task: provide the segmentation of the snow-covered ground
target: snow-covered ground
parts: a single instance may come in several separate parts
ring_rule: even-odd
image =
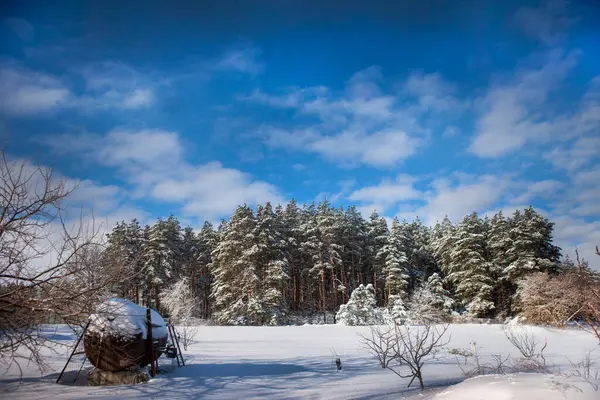
[[[321,326],[260,327],[225,327],[199,326],[195,343],[184,353],[188,366],[162,374],[145,384],[115,387],[88,387],[83,380],[74,385],[54,383],[75,341],[64,326],[47,327],[48,334],[63,345],[56,348],[58,354],[48,354],[52,370],[42,375],[31,366],[26,367],[22,379],[14,368],[0,378],[0,398],[7,399],[50,398],[116,398],[120,399],[141,398],[204,398],[227,399],[271,398],[336,399],[369,399],[409,397],[451,399],[554,399],[600,399],[600,392],[595,392],[590,384],[577,379],[533,374],[476,377],[466,381],[453,356],[441,355],[441,359],[424,367],[424,381],[429,388],[423,395],[415,388],[406,389],[409,380],[399,378],[390,371],[382,369],[361,344],[359,333],[368,333],[368,327]],[[546,357],[548,365],[553,365],[566,371],[571,368],[570,362],[580,362],[588,351],[593,350],[592,356],[600,357],[600,347],[591,335],[577,330],[561,330],[529,327],[541,342],[547,340]],[[518,353],[509,343],[499,325],[480,325],[466,324],[450,326],[451,341],[446,348],[469,348],[473,340],[484,359],[492,353],[510,354],[516,357]],[[72,380],[81,362],[71,363],[65,381]],[[343,369],[337,372],[334,363],[334,352],[341,358]],[[166,369],[170,366],[170,361],[162,356],[160,365]]]

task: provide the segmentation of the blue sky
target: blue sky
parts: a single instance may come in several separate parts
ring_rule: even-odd
[[[575,246],[593,263],[593,246],[600,243],[600,46],[600,6],[591,1],[464,1],[378,2],[339,1],[299,2],[288,1],[158,2],[100,2],[62,1],[57,3],[21,1],[7,4],[0,12],[0,131],[10,157],[54,167],[63,179],[81,184],[72,205],[89,209],[109,226],[115,221],[136,217],[144,222],[173,213],[192,227],[227,216],[241,203],[330,200],[339,205],[357,204],[365,215],[375,208],[387,217],[420,218],[431,224],[448,214],[454,221],[474,210],[487,213],[533,205],[556,223],[556,241],[570,253]]]

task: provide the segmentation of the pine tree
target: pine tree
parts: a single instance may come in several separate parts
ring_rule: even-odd
[[[147,305],[151,305],[160,310],[160,304],[159,293],[164,286],[170,284],[179,278],[181,271],[181,262],[180,258],[181,252],[181,229],[178,221],[174,216],[170,216],[167,220],[160,219],[148,229],[148,238],[144,250],[144,270],[146,285],[146,299]]]
[[[197,268],[193,272],[190,281],[193,291],[199,302],[199,308],[204,318],[210,316],[212,305],[210,294],[213,280],[213,255],[219,240],[217,232],[215,232],[211,223],[206,221],[198,235],[198,239]]]
[[[343,214],[333,209],[328,201],[324,201],[318,205],[316,217],[317,228],[319,232],[321,255],[321,268],[325,268],[321,279],[329,281],[329,284],[323,283],[324,287],[329,285],[329,295],[326,291],[324,296],[329,297],[329,310],[336,310],[340,302],[338,300],[338,283],[341,281],[336,277],[341,274],[342,262],[342,247],[340,243],[340,235],[342,231],[343,219]],[[329,279],[325,276],[328,275]]]
[[[411,297],[409,305],[410,313],[410,320],[421,323],[425,322],[434,323],[446,321],[450,318],[454,305],[454,300],[450,297],[449,292],[443,288],[442,280],[438,274],[434,272],[424,284],[415,291]]]
[[[138,220],[134,219],[128,224],[124,222],[117,223],[111,232],[107,234],[107,246],[103,258],[108,265],[108,271],[112,269],[114,274],[129,277],[113,289],[122,297],[127,298],[137,303],[140,303],[140,293],[141,285],[139,284],[142,275],[143,265],[142,249],[144,245],[144,236]]]
[[[367,227],[366,251],[368,259],[366,278],[365,280],[373,283],[378,305],[383,305],[385,294],[385,270],[387,254],[386,253],[389,233],[386,220],[378,215],[376,211],[371,214]]]
[[[409,234],[409,250],[407,254],[409,261],[408,263],[410,267],[409,272],[411,277],[410,286],[410,290],[414,290],[413,289],[427,280],[429,276],[439,271],[439,269],[434,257],[431,244],[431,229],[424,225],[418,217],[407,227]]]
[[[345,295],[352,292],[359,284],[363,282],[362,273],[363,266],[365,262],[365,243],[367,236],[367,229],[366,224],[360,213],[355,206],[351,206],[346,211],[344,217],[342,239],[344,243],[343,247],[344,249],[343,257],[344,273],[342,276],[342,283],[343,287],[340,291]],[[343,301],[348,300],[345,297]]]
[[[510,312],[512,291],[511,284],[506,278],[504,272],[508,266],[508,253],[512,245],[512,241],[510,237],[510,224],[501,211],[494,215],[490,221],[488,236],[486,241],[489,253],[490,269],[490,276],[495,283],[494,294],[494,302],[498,313],[503,315]]]
[[[454,236],[454,250],[450,253],[451,259],[448,269],[448,279],[453,283],[457,296],[471,315],[479,317],[487,316],[495,307],[492,301],[493,283],[490,276],[490,263],[485,259],[486,247],[483,224],[475,212],[465,217],[457,227]]]
[[[293,198],[286,206],[282,213],[281,220],[281,228],[286,246],[285,254],[288,261],[289,276],[290,280],[288,290],[291,310],[297,311],[303,302],[303,271],[305,270],[304,253],[302,249],[303,237],[301,226],[301,212]]]
[[[256,255],[256,262],[261,278],[261,306],[264,312],[262,324],[276,325],[283,321],[288,310],[284,293],[288,277],[287,271],[288,263],[285,253],[286,249],[286,242],[281,230],[281,224],[272,208],[271,204],[267,202],[264,206],[259,206],[257,212],[257,222],[256,231],[258,251]]]
[[[522,213],[517,211],[512,218],[510,236],[513,245],[507,250],[508,257],[510,261],[509,265],[503,271],[507,278],[513,282],[517,281],[527,274],[534,272],[556,272],[558,262],[560,258],[560,248],[552,244],[552,233],[554,224],[545,219],[530,206]]]
[[[260,297],[260,278],[257,273],[256,256],[258,249],[255,242],[256,221],[252,211],[246,204],[238,207],[228,223],[223,225],[222,237],[213,254],[215,258],[213,262],[214,283],[212,293],[215,303],[214,319],[219,323],[229,325],[235,324],[250,325],[258,324],[262,320],[263,312]]]
[[[386,265],[385,269],[386,275],[386,289],[388,298],[393,295],[406,296],[410,278],[408,274],[408,259],[405,252],[407,241],[404,230],[398,219],[394,217],[388,238],[388,242],[386,246]]]
[[[434,257],[443,272],[448,270],[451,260],[451,253],[453,248],[454,234],[455,228],[447,216],[441,222],[436,223],[431,233],[432,234],[431,245]]]
[[[317,212],[314,204],[303,206],[302,215],[302,223],[301,227],[302,235],[301,251],[306,263],[303,273],[307,278],[304,280],[303,291],[309,304],[305,306],[311,311],[321,311],[324,316],[327,309],[325,279],[325,272],[326,270],[324,244],[321,238],[321,234],[318,228],[316,217]]]

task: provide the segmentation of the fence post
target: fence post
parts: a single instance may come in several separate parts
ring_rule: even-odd
[[[154,359],[154,354],[155,355],[153,342],[152,329],[151,311],[148,307],[146,310],[147,334],[147,341],[146,346],[149,357],[150,363],[150,372],[152,377],[156,376],[156,371]]]

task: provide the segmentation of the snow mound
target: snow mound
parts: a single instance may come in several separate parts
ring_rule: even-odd
[[[105,301],[98,306],[95,313],[90,315],[90,324],[88,330],[108,333],[114,337],[120,337],[124,338],[137,336],[141,332],[143,339],[147,339],[146,308],[125,299],[119,298],[112,298]],[[152,334],[154,338],[162,338],[168,335],[165,320],[155,311],[151,309]]]
[[[539,374],[510,374],[506,375],[490,375],[480,376],[468,379],[438,394],[435,398],[447,400],[519,400],[523,399],[530,400],[591,400],[600,398],[600,392],[594,390],[591,384],[584,381],[560,376]]]

